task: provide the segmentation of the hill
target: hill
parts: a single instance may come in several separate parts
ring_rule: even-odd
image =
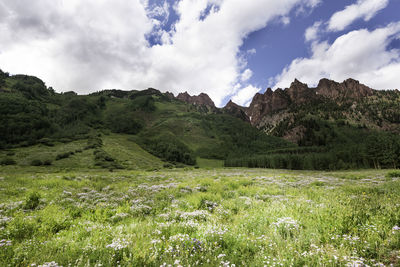
[[[11,155],[17,148],[34,146],[53,147],[60,143],[69,144],[79,140],[92,150],[92,159],[97,166],[108,168],[134,167],[136,163],[122,164],[136,158],[133,151],[141,148],[165,162],[174,164],[195,165],[198,158],[222,160],[239,156],[261,154],[270,149],[295,147],[295,145],[280,138],[265,134],[244,121],[216,108],[208,96],[202,94],[193,101],[191,96],[182,100],[169,93],[164,93],[152,88],[140,91],[105,90],[88,95],[78,95],[73,92],[57,93],[51,88],[47,88],[44,82],[35,77],[23,75],[10,76],[2,71],[2,77],[0,96],[0,147],[11,156],[3,158],[4,163],[21,162]],[[113,151],[121,150],[125,151],[113,156]],[[48,159],[53,162],[57,154]],[[118,136],[126,135],[124,140]],[[203,98],[211,102],[202,102]],[[85,150],[81,146],[78,150]]]
[[[96,168],[124,168],[133,169],[166,166],[164,167],[195,165],[197,159],[213,166],[221,164],[203,160],[225,160],[225,166],[235,166],[302,169],[395,168],[400,167],[400,92],[396,90],[377,91],[351,79],[339,83],[325,79],[321,80],[316,88],[311,88],[296,80],[286,89],[268,90],[263,94],[256,94],[248,108],[239,106],[231,101],[223,108],[217,108],[207,94],[191,96],[186,92],[175,97],[172,93],[162,93],[155,89],[125,91],[114,89],[105,90],[86,95],[78,95],[73,92],[57,93],[38,78],[25,75],[9,75],[0,70],[0,134],[1,164],[39,165],[57,161],[56,157],[75,158],[75,161],[67,160],[74,166],[78,166],[77,161],[86,162],[85,166]],[[32,162],[36,151],[51,151],[51,147],[58,148],[47,158],[37,157],[39,161]],[[61,148],[79,142],[79,147],[66,151]],[[25,148],[27,154],[34,153],[26,158],[16,150]],[[41,149],[31,149],[36,146]]]
[[[311,88],[295,79],[289,88],[272,91],[269,87],[264,94],[256,94],[248,108],[242,108],[252,124],[259,129],[269,134],[282,138],[298,145],[299,148],[292,150],[279,150],[264,156],[263,158],[257,157],[250,159],[239,159],[232,161],[227,165],[261,166],[266,167],[271,166],[285,168],[311,168],[322,169],[384,167],[398,167],[400,151],[399,135],[400,129],[400,92],[396,90],[374,90],[352,79],[339,83],[326,79],[322,79],[316,88]],[[281,156],[270,156],[275,153]]]

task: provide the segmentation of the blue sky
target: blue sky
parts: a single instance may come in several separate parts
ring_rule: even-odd
[[[400,89],[400,0],[251,0],[100,0],[36,0],[5,0],[0,3],[0,68],[13,74],[22,73],[38,76],[58,91],[74,91],[84,94],[108,88],[118,88],[127,90],[151,87],[176,94],[185,90],[191,94],[208,93],[218,106],[222,106],[230,99],[241,105],[248,105],[256,92],[263,92],[267,88],[288,87],[295,77],[313,87],[322,77],[340,81],[351,77],[373,88],[380,89]]]
[[[253,70],[253,77],[249,81],[262,87],[271,86],[275,84],[269,84],[268,79],[277,75],[282,71],[282,69],[296,58],[310,56],[310,47],[305,41],[304,34],[306,29],[314,24],[315,21],[325,21],[336,12],[343,9],[346,6],[357,1],[341,0],[324,1],[309,14],[305,14],[298,16],[291,14],[292,21],[287,25],[277,24],[270,27],[266,27],[249,35],[240,50],[246,50],[254,48],[257,50],[257,56],[251,57],[248,61],[249,68]],[[363,28],[366,28],[371,30],[400,20],[400,1],[391,1],[386,8],[377,13],[371,20],[365,21],[361,19],[356,21],[343,31],[324,33],[322,37],[330,43],[340,36],[344,33]],[[392,42],[394,48],[400,48],[400,42]],[[273,64],[266,64],[266,62],[273,62]]]

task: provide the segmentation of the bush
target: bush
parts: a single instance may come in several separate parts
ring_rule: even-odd
[[[53,144],[49,138],[43,138],[39,140],[39,143],[47,146],[54,146],[54,142]]]
[[[167,168],[170,169],[174,167],[174,165],[170,163],[165,163],[164,165],[163,163],[163,168]]]
[[[400,176],[400,171],[390,171],[392,172],[388,172],[386,175],[386,177],[391,178],[399,178]]]
[[[111,170],[114,169],[123,169],[123,168],[115,159],[111,157],[108,153],[101,149],[97,149],[93,152],[95,159],[95,165],[103,168],[107,168]]]
[[[173,163],[182,163],[188,165],[195,165],[196,163],[195,157],[192,151],[174,135],[166,133],[151,139],[145,139],[141,145],[147,150],[154,155],[161,158],[166,161]]]
[[[1,165],[15,165],[16,163],[17,162],[13,159],[8,157],[7,158],[3,158],[0,162]]]
[[[69,156],[74,154],[74,152],[64,152],[66,153],[61,153],[56,156],[56,160],[65,159],[63,158],[68,158]]]
[[[52,161],[49,159],[47,159],[43,161],[43,165],[47,166],[52,165]]]
[[[30,193],[26,200],[25,199],[24,209],[28,209],[32,210],[37,208],[39,206],[40,200],[40,194],[36,192],[32,192],[34,193]]]
[[[102,147],[103,143],[102,144],[102,139],[100,137],[94,136],[92,136],[88,138],[87,143],[87,147],[86,145],[85,150],[89,149],[93,149],[97,148]]]
[[[35,159],[31,161],[30,165],[33,166],[39,166],[43,165],[43,162],[42,161],[38,159]]]
[[[5,154],[8,156],[14,156],[15,154],[15,152],[13,151],[9,151]]]

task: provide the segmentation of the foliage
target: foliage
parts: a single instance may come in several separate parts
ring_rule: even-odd
[[[28,209],[32,210],[37,208],[39,206],[40,200],[41,195],[37,192],[31,192],[27,197],[24,204],[24,209]]]
[[[145,138],[141,141],[141,145],[146,148],[146,150],[160,158],[170,162],[176,162],[183,163],[189,165],[194,165],[196,162],[193,152],[183,143],[176,138],[173,134],[164,133],[160,135],[152,138]]]
[[[114,169],[114,168],[118,169],[122,169],[123,167],[113,158],[106,152],[100,148],[96,149],[93,153],[94,155],[95,165],[104,168]]]
[[[43,165],[43,162],[39,159],[35,159],[31,161],[30,164],[32,166],[39,166]]]
[[[387,173],[386,176],[386,177],[391,178],[400,178],[400,171],[391,171]]]
[[[321,100],[290,107],[291,116],[286,117],[277,125],[266,125],[264,129],[272,135],[266,134],[247,123],[228,114],[221,114],[221,110],[198,107],[173,99],[152,88],[140,91],[107,90],[84,96],[71,92],[59,94],[36,77],[21,75],[11,76],[0,70],[0,76],[3,84],[0,93],[0,148],[31,147],[36,144],[48,145],[49,150],[60,142],[67,144],[77,140],[87,140],[87,146],[81,148],[79,152],[70,149],[59,151],[54,155],[39,160],[67,159],[65,165],[72,161],[71,155],[85,150],[100,148],[111,155],[107,149],[102,148],[102,134],[114,133],[131,135],[134,142],[149,152],[165,161],[190,165],[195,164],[197,158],[217,160],[226,160],[226,166],[252,166],[302,169],[395,168],[399,167],[400,142],[398,135],[370,130],[365,124],[381,125],[383,127],[398,121],[399,109],[399,94],[394,91],[383,91],[373,97],[361,101],[356,105],[344,99],[340,102]],[[280,138],[289,130],[305,129],[299,133],[301,137],[296,145]],[[351,117],[345,112],[350,109],[360,115]],[[107,160],[97,160],[97,166],[106,166]],[[33,157],[25,161],[17,160],[21,164],[29,165]],[[131,161],[126,157],[121,161],[113,155],[112,157],[122,163]],[[88,155],[95,157],[92,150]],[[87,164],[93,165],[93,160]]]
[[[65,152],[58,154],[57,153],[56,160],[59,160],[67,158],[74,154],[74,152],[70,151],[69,152]]]
[[[9,157],[6,157],[0,160],[0,165],[15,165],[16,163],[16,162],[13,158]]]

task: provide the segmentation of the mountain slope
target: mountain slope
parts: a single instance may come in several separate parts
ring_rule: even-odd
[[[87,95],[78,95],[74,92],[56,93],[36,77],[21,75],[10,76],[3,74],[0,96],[0,148],[9,149],[16,147],[35,145],[39,143],[70,142],[77,140],[86,140],[98,135],[104,144],[113,143],[108,137],[109,132],[130,135],[130,140],[164,161],[194,165],[196,157],[215,159],[224,159],[241,155],[261,154],[268,150],[296,146],[286,141],[266,134],[256,129],[249,124],[216,108],[209,97],[204,94],[194,97],[187,95],[182,100],[174,97],[171,93],[162,93],[152,88],[141,91],[106,90]],[[116,150],[109,150],[106,145],[98,148],[94,157],[100,159],[101,166],[124,167],[123,161],[130,162],[128,157],[112,155]],[[124,149],[135,149],[133,145],[124,147]],[[108,157],[111,163],[106,165]]]
[[[256,94],[249,107],[244,110],[254,126],[267,133],[287,140],[298,145],[299,149],[291,150],[279,150],[274,154],[279,154],[281,159],[274,158],[268,153],[265,159],[255,158],[248,160],[239,159],[235,162],[244,162],[244,164],[231,162],[227,165],[234,166],[250,166],[256,163],[264,167],[269,166],[285,168],[311,168],[324,169],[378,167],[397,167],[400,163],[400,141],[399,137],[400,127],[400,94],[399,90],[383,91],[374,90],[351,79],[339,83],[325,79],[322,79],[316,88],[311,88],[295,79],[289,88],[274,90],[269,89],[263,94]],[[317,161],[324,158],[323,164]],[[270,162],[282,162],[274,165]],[[302,154],[302,157],[292,155]],[[282,163],[286,159],[286,163]]]

